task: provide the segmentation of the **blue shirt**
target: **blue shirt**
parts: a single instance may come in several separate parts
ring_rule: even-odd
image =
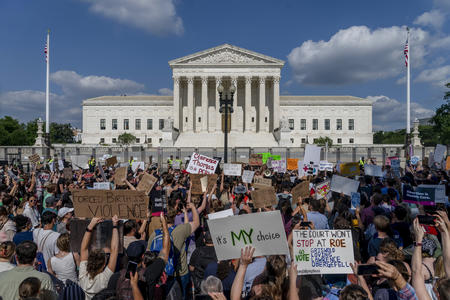
[[[328,220],[326,216],[316,211],[310,211],[312,212],[308,212],[307,215],[308,221],[310,221],[314,224],[314,228],[317,229],[329,229],[329,227]]]

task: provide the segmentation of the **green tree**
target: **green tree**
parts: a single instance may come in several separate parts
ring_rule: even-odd
[[[134,135],[125,132],[125,133],[122,134],[118,136],[118,141],[119,143],[124,145],[128,145],[134,142],[135,142],[136,138]]]
[[[437,108],[435,116],[431,119],[434,124],[433,128],[437,135],[437,141],[441,144],[450,144],[450,91],[446,91],[443,99],[446,103],[442,104],[439,108]],[[450,89],[450,83],[446,83],[446,87]]]
[[[328,147],[331,147],[333,144],[333,140],[331,138],[327,137],[320,137],[316,139],[314,139],[314,144],[318,145],[319,146],[325,146],[326,144],[327,141],[328,143]]]

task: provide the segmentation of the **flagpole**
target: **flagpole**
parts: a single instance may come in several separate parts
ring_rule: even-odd
[[[49,132],[50,125],[49,114],[49,73],[50,67],[49,63],[50,51],[49,43],[50,29],[48,29],[47,36],[47,45],[46,64],[46,133],[48,136]]]
[[[408,27],[407,28],[407,34],[408,48],[407,67],[407,121],[406,132],[408,136],[410,133],[410,76],[411,56],[411,47],[409,37],[410,31]]]

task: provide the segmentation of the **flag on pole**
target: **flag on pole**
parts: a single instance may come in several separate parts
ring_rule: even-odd
[[[404,49],[405,61],[405,66],[408,67],[408,56],[409,48],[408,44],[409,36],[406,41]]]

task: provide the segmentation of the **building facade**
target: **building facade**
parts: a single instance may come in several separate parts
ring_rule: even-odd
[[[372,144],[372,105],[369,100],[350,96],[280,96],[280,75],[284,61],[227,44],[219,46],[168,62],[173,72],[173,96],[106,96],[83,100],[83,144],[112,144],[117,143],[118,136],[126,131],[136,136],[136,144],[149,144],[153,146],[178,147],[223,147],[222,119],[217,88],[221,83],[226,92],[233,85],[236,89],[230,126],[229,147],[274,147],[279,146],[294,147],[313,142],[315,138],[329,136],[335,144]]]

